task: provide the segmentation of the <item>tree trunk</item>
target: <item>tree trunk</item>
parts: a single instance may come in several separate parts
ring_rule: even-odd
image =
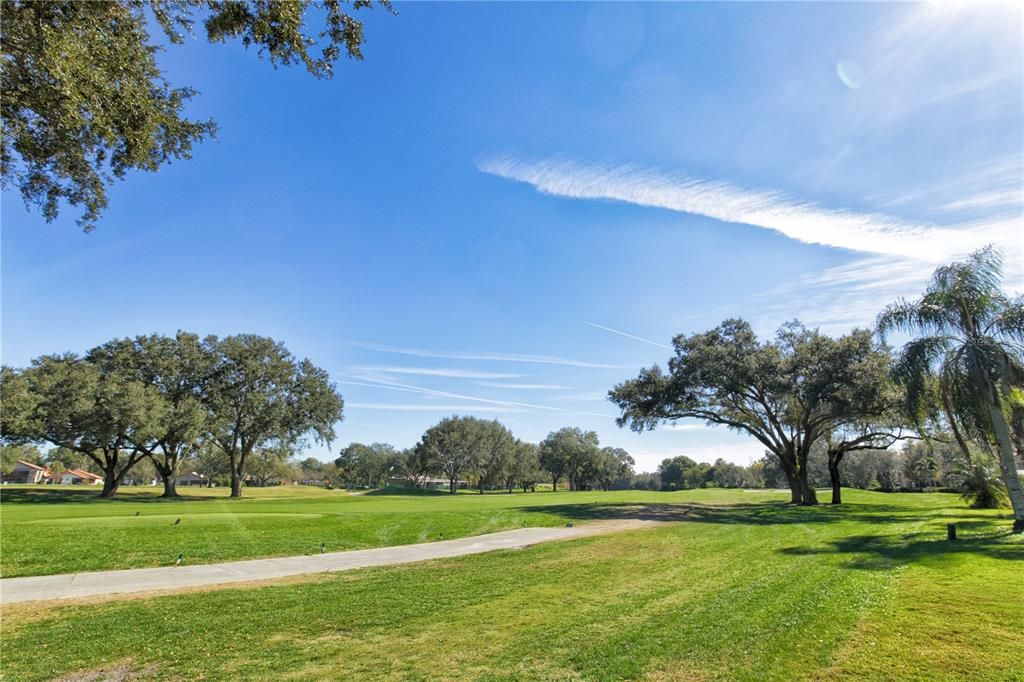
[[[976,378],[980,379],[985,391],[990,419],[998,450],[1002,477],[1006,486],[1014,516],[1013,533],[1024,533],[1024,489],[1022,489],[1017,471],[1017,464],[1013,436],[1003,408],[1001,390],[994,383],[984,368],[976,367]],[[1008,391],[1010,387],[1004,387],[1003,391]]]
[[[808,472],[805,464],[798,471],[799,491],[801,495],[801,499],[800,504],[806,506],[818,505],[815,489],[810,484],[808,478]]]
[[[799,480],[795,472],[789,470],[789,469],[783,468],[787,478],[791,493],[791,499],[790,504],[801,504],[802,500],[802,494]]]
[[[839,469],[839,465],[843,455],[838,452],[829,452],[828,459],[828,467],[832,491],[832,495],[831,504],[836,505],[841,504],[841,483]]]
[[[162,495],[163,498],[173,498],[178,497],[176,490],[176,478],[172,475],[164,475],[161,471],[161,475],[163,480],[164,491]]]
[[[1018,468],[1024,468],[1024,408],[1014,404],[1011,414],[1011,434],[1018,459]]]
[[[957,443],[969,467],[973,465],[972,458],[969,447],[958,426],[947,394],[945,390],[940,390],[941,399],[942,399],[943,410],[950,425],[951,430]]]
[[[244,468],[247,453],[243,445],[243,449],[237,455],[232,455],[229,460],[231,481],[231,498],[241,498],[244,479]]]
[[[451,478],[449,479],[450,485],[450,494],[456,494],[456,489],[457,479],[455,478]]]
[[[801,489],[796,470],[796,459],[792,450],[781,452],[773,451],[779,462],[781,468],[787,479],[791,494],[790,504],[801,504],[802,499]],[[783,453],[789,456],[784,456]]]
[[[154,458],[153,464],[161,477],[164,489],[162,496],[164,498],[173,498],[178,497],[176,490],[176,480],[174,475],[176,467],[168,464],[160,464]]]
[[[557,492],[557,487],[559,479],[558,477],[553,477],[553,481],[552,492]]]
[[[1022,489],[1017,471],[1017,464],[1014,449],[1014,445],[1006,419],[999,405],[990,403],[989,411],[998,448],[1000,465],[1003,479],[1006,485],[1014,516],[1013,532],[1018,533],[1024,533],[1024,489]]]
[[[231,498],[240,498],[242,495],[242,485],[241,468],[239,463],[234,456],[232,456],[229,464],[230,474]]]
[[[116,473],[116,467],[111,466],[104,468],[104,478],[103,485],[100,497],[106,499],[114,497],[120,485],[120,480]]]

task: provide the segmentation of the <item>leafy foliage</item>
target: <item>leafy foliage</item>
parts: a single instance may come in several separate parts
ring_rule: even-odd
[[[209,415],[208,430],[213,441],[229,459],[233,497],[240,496],[248,457],[256,450],[277,447],[293,447],[310,434],[316,442],[327,443],[334,439],[334,424],[342,418],[343,402],[324,370],[315,366],[307,359],[297,361],[281,343],[265,337],[245,334],[223,338],[209,337],[203,342],[215,360],[204,396]]]
[[[3,374],[4,416],[0,430],[4,439],[11,442],[36,442],[45,440],[87,456],[104,472],[103,497],[113,496],[125,475],[144,454],[132,444],[153,438],[163,417],[163,405],[153,389],[125,372],[118,363],[108,360],[98,362],[71,354],[38,357],[30,367],[19,373],[8,370]]]
[[[639,431],[653,429],[660,423],[692,418],[744,432],[754,437],[777,457],[787,477],[795,503],[816,504],[816,494],[808,479],[808,457],[814,443],[841,430],[875,433],[866,427],[880,422],[888,428],[893,420],[894,395],[887,374],[888,352],[873,341],[870,331],[856,330],[836,340],[794,322],[781,327],[772,341],[760,342],[747,322],[734,318],[709,331],[673,339],[675,354],[668,362],[668,374],[659,365],[642,370],[637,378],[617,385],[608,396],[622,411],[617,424]]]
[[[43,464],[43,457],[39,450],[36,446],[29,444],[20,444],[16,445],[4,445],[0,446],[0,473],[5,475],[10,473],[19,460],[26,461],[35,464]]]
[[[216,43],[238,38],[246,47],[255,47],[275,65],[301,64],[317,78],[329,78],[340,55],[362,59],[363,24],[348,11],[371,7],[370,0],[247,0],[47,0],[2,0],[3,32],[0,74],[2,133],[0,140],[0,179],[4,188],[17,187],[27,205],[36,205],[47,222],[57,218],[62,202],[84,207],[78,225],[91,231],[108,203],[107,186],[132,170],[155,171],[171,160],[191,158],[193,145],[216,133],[215,122],[187,119],[184,107],[198,93],[190,87],[171,87],[155,59],[162,48],[148,35],[151,17],[171,44],[181,44],[198,19],[202,20],[207,39]],[[308,19],[323,19],[324,27],[315,33],[307,32]],[[390,12],[389,2],[380,2]]]
[[[382,486],[385,480],[399,465],[399,454],[392,445],[385,443],[374,443],[370,445],[359,443],[352,443],[340,452],[334,463],[338,468],[341,480],[350,487],[361,487],[374,488]]]
[[[159,396],[162,413],[155,429],[147,440],[134,440],[132,445],[144,453],[149,459],[164,482],[164,497],[176,497],[175,482],[179,472],[179,462],[198,448],[207,427],[208,415],[203,402],[203,395],[214,364],[214,358],[203,346],[197,335],[179,331],[174,338],[158,335],[140,336],[133,339],[115,339],[88,352],[91,361],[115,364],[122,372],[154,390]]]
[[[449,492],[455,493],[461,477],[477,472],[481,459],[481,449],[488,432],[485,421],[474,417],[453,416],[446,418],[426,431],[417,446],[428,460],[433,468],[449,479]]]
[[[1002,291],[1002,255],[991,246],[971,254],[966,260],[941,267],[935,271],[923,296],[914,302],[900,300],[886,308],[879,316],[878,327],[881,334],[897,331],[919,334],[904,346],[894,367],[894,375],[907,389],[907,399],[911,411],[920,414],[927,412],[929,401],[928,386],[937,384],[939,397],[953,429],[958,433],[961,429],[984,448],[995,445],[1003,478],[1014,512],[1014,529],[1024,533],[1024,493],[1017,472],[1017,455],[1024,450],[1024,402],[1020,398],[1024,383],[1024,301],[1021,296],[1012,298]],[[958,435],[965,452],[967,447]]]
[[[964,478],[962,486],[963,490],[963,498],[971,504],[972,508],[981,509],[996,509],[1008,507],[1009,503],[1005,485],[991,466],[984,462],[975,461]]]
[[[333,424],[341,419],[343,402],[326,373],[308,360],[296,361],[280,342],[252,335],[200,340],[194,335],[181,332],[173,339],[154,335],[114,340],[90,350],[83,358],[73,354],[42,356],[22,371],[4,367],[0,375],[3,409],[0,413],[0,435],[6,443],[19,444],[46,441],[91,459],[104,474],[103,496],[112,496],[130,469],[147,456],[165,480],[165,495],[174,496],[173,479],[183,457],[207,458],[209,443],[214,444],[228,460],[233,496],[240,496],[247,458],[257,449],[292,448],[311,436],[318,442],[330,442],[334,436]]]
[[[541,466],[552,476],[553,490],[557,490],[558,481],[564,477],[569,481],[569,490],[577,490],[581,488],[587,468],[599,454],[599,440],[595,431],[584,431],[576,427],[565,427],[548,435],[539,445],[539,459]]]

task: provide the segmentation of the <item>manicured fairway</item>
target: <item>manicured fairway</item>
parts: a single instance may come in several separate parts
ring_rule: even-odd
[[[180,553],[188,564],[335,551],[448,539],[527,526],[561,525],[572,519],[560,512],[559,505],[612,500],[618,502],[665,501],[667,494],[637,491],[572,493],[478,494],[352,494],[304,486],[246,489],[244,499],[229,500],[225,489],[182,489],[185,500],[163,501],[152,488],[125,488],[114,501],[97,500],[96,490],[53,486],[5,487],[0,493],[0,570],[5,577],[173,565]],[[755,496],[776,498],[776,492],[696,491],[686,499],[743,499]]]
[[[848,505],[802,509],[779,504],[774,494],[704,492],[654,495],[652,514],[684,520],[655,528],[457,559],[305,579],[271,587],[233,589],[85,605],[5,607],[3,614],[3,670],[7,680],[36,680],[105,669],[159,679],[563,679],[1024,680],[1024,545],[994,513],[967,509],[952,495],[893,495],[848,491]],[[636,506],[611,494],[597,504],[576,493],[577,505],[561,500],[557,515],[580,520],[632,515]],[[945,522],[958,521],[962,538],[953,544],[945,540]],[[496,503],[467,496],[459,505]]]

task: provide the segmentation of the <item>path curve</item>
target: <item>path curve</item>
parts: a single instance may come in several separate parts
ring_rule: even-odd
[[[548,541],[572,539],[619,530],[642,528],[659,522],[648,520],[631,519],[597,522],[575,527],[553,527],[525,528],[443,541],[312,555],[257,559],[212,564],[105,571],[0,579],[0,604],[5,605],[23,602],[76,599],[88,597],[162,591],[275,579],[308,574],[335,572],[475,554],[503,549],[517,549]]]

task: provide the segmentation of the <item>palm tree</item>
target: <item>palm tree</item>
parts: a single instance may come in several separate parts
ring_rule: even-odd
[[[880,334],[896,331],[919,335],[904,346],[894,366],[894,377],[906,386],[911,407],[919,412],[923,410],[929,379],[937,377],[941,402],[951,421],[957,422],[964,433],[986,446],[995,448],[1014,514],[1014,532],[1024,532],[1024,496],[1018,475],[1015,451],[1023,436],[1020,426],[1024,421],[1024,297],[1009,298],[1002,290],[1002,254],[990,246],[973,253],[965,260],[938,268],[934,273],[923,296],[915,301],[898,300],[879,315],[878,326]]]

